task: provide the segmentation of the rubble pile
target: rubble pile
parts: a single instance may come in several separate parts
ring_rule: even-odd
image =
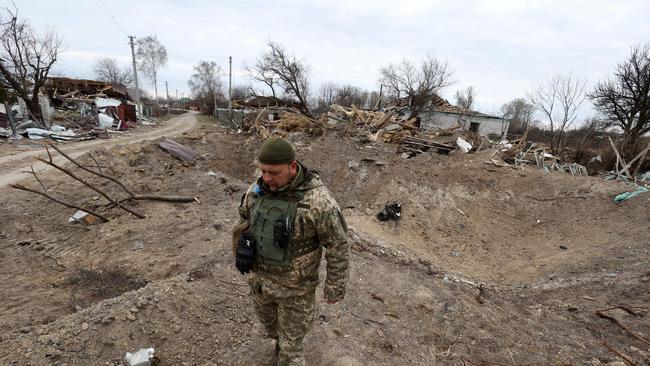
[[[504,140],[499,143],[491,157],[498,156],[498,159],[492,158],[485,163],[503,166],[522,167],[528,165],[533,165],[547,172],[554,171],[565,172],[572,175],[588,176],[588,172],[586,167],[576,163],[562,162],[561,159],[553,155],[549,152],[550,148],[542,144],[531,142],[527,140],[528,131],[526,131],[522,137],[511,141]]]
[[[24,101],[19,99],[17,104],[10,106],[10,111],[0,108],[0,127],[0,137],[16,139],[27,138],[35,140],[42,139],[50,139],[56,141],[82,140],[109,137],[108,130],[124,130],[137,126],[136,106],[131,100],[127,89],[124,85],[99,81],[52,77],[47,79],[39,96],[39,102],[42,112],[42,121],[35,120],[31,114]],[[12,130],[10,120],[15,125]]]
[[[459,146],[468,147],[460,149],[465,153],[477,151],[489,146],[489,140],[475,132],[464,131],[461,125],[456,125],[445,129],[438,127],[434,129],[426,129],[421,127],[419,118],[412,115],[407,107],[399,106],[392,106],[379,110],[360,110],[356,106],[348,107],[337,105],[332,105],[326,116],[330,124],[344,123],[344,127],[348,130],[348,134],[374,141],[399,144],[398,152],[402,153],[404,157],[411,157],[426,151],[432,151],[441,154],[448,154]],[[350,132],[355,129],[355,133]]]
[[[272,135],[277,135],[285,137],[292,132],[301,132],[313,135],[321,135],[324,131],[323,126],[323,122],[312,118],[303,114],[298,110],[290,107],[273,106],[259,109],[255,108],[247,110],[241,126],[242,130],[247,132],[256,133],[263,138],[267,138]]]
[[[137,120],[135,104],[131,102],[127,88],[121,84],[87,80],[60,78],[49,78],[44,87],[55,111],[51,118],[58,121],[63,125],[75,128],[90,128],[99,127],[103,129],[112,128],[123,130],[134,127]]]

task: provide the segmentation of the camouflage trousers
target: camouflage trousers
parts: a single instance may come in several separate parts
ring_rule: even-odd
[[[277,340],[280,348],[278,357],[280,366],[305,366],[303,341],[305,336],[311,328],[314,318],[315,290],[309,292],[303,296],[284,298],[278,298],[264,293],[262,286],[252,287],[252,292],[255,310],[260,321],[264,327],[269,337]]]

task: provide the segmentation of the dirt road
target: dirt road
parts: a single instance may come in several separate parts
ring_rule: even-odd
[[[142,133],[121,137],[113,138],[109,140],[100,140],[84,141],[65,145],[61,145],[61,149],[69,155],[73,157],[79,156],[90,150],[100,147],[107,148],[122,144],[130,144],[139,141],[158,138],[164,136],[174,136],[179,135],[196,127],[197,121],[195,112],[191,112],[180,115],[169,120],[163,127]],[[23,152],[8,156],[0,157],[0,188],[3,188],[10,184],[18,182],[32,175],[23,172],[33,165],[35,172],[44,172],[53,168],[37,161],[33,158],[38,157],[46,158],[47,156],[43,149],[37,149]],[[54,161],[59,163],[65,160],[61,157],[55,157]]]

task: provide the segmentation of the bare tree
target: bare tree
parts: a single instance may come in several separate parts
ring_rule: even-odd
[[[405,60],[398,64],[390,64],[380,70],[381,76],[380,82],[385,86],[389,95],[394,98],[401,99],[406,99],[415,113],[419,112],[422,108],[428,104],[436,93],[441,89],[452,84],[452,72],[449,68],[446,62],[441,62],[436,58],[429,55],[422,61],[418,67],[412,62]]]
[[[220,79],[222,72],[221,68],[213,61],[200,61],[198,65],[194,67],[194,72],[188,82],[194,98],[200,100],[206,110],[214,110],[216,107],[216,99],[218,96],[222,97],[222,83]]]
[[[642,146],[639,146],[639,138],[650,131],[650,43],[645,44],[634,46],[627,60],[617,65],[612,79],[598,83],[589,95],[596,108],[602,114],[606,127],[617,127],[621,129],[624,137],[620,143],[619,149],[626,159],[632,158]]]
[[[276,89],[280,90],[279,79],[271,68],[265,62],[264,58],[258,60],[254,66],[246,66],[244,67],[246,75],[249,79],[262,83],[270,89],[272,97],[277,98],[278,96]],[[264,95],[264,93],[257,90],[251,83],[249,86],[249,93],[253,95]]]
[[[18,11],[6,8],[4,16],[0,20],[0,82],[4,88],[14,92],[16,96],[23,99],[33,117],[45,125],[38,99],[39,91],[43,86],[54,64],[57,60],[62,42],[54,33],[50,32],[41,36],[37,35],[26,21],[18,19]]]
[[[501,115],[506,119],[510,120],[509,130],[518,133],[522,133],[529,128],[533,126],[533,118],[536,110],[535,106],[531,104],[524,98],[518,98],[504,104],[501,108]]]
[[[234,100],[242,100],[246,98],[250,95],[249,93],[249,89],[247,86],[243,85],[237,85],[232,87],[231,99]]]
[[[585,101],[585,89],[586,81],[580,80],[570,75],[557,74],[540,83],[528,94],[528,98],[531,104],[544,114],[549,123],[551,140],[549,140],[552,152],[556,154],[560,152],[564,144],[564,133],[574,124],[579,109]]]
[[[334,100],[336,96],[337,91],[339,87],[336,83],[332,82],[323,83],[319,89],[319,94],[318,98],[328,105],[328,106],[334,103]]]
[[[158,102],[157,79],[159,70],[167,64],[167,52],[165,47],[160,43],[155,35],[151,35],[137,40],[137,48],[136,57],[139,61],[139,65],[144,74],[151,80],[154,86],[156,102]]]
[[[316,99],[315,113],[321,113],[327,111],[331,105],[335,103],[336,93],[339,87],[335,82],[324,82],[320,87]]]
[[[475,98],[477,93],[473,87],[469,86],[464,90],[458,90],[455,95],[456,101],[457,106],[462,108],[467,111],[471,110],[474,104]]]
[[[251,79],[263,82],[270,88],[274,97],[278,97],[277,91],[281,91],[283,95],[297,100],[300,112],[310,117],[310,110],[308,104],[309,89],[308,66],[301,60],[290,54],[280,45],[273,42],[268,43],[269,50],[261,56],[253,68],[247,68],[248,75]]]
[[[358,107],[365,107],[368,97],[368,93],[359,88],[348,84],[337,88],[334,99],[334,103],[347,107],[354,105]]]
[[[93,69],[96,79],[103,81],[122,84],[128,87],[132,86],[133,80],[133,74],[130,68],[125,66],[125,67],[120,68],[115,58],[106,57],[97,60],[94,65]]]
[[[380,96],[379,92],[375,91],[373,91],[369,94],[368,99],[368,107],[372,109],[377,108],[379,105],[380,100]],[[384,99],[383,97],[382,95],[382,99]]]

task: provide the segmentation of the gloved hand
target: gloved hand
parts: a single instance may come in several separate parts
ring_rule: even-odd
[[[236,259],[236,267],[240,272],[242,274],[248,273],[252,269],[255,258],[255,252],[256,248],[255,241],[251,235],[247,233],[243,233],[238,241]]]

